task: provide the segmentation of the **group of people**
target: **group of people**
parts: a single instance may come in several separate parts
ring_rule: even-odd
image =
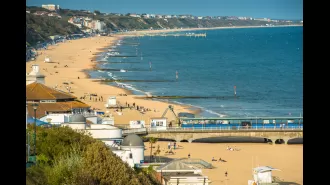
[[[218,159],[220,160],[216,160],[213,156],[212,158],[212,161],[224,162],[228,162],[227,161],[220,158]]]
[[[172,145],[172,142],[170,142],[169,141],[168,146],[169,151],[173,145],[173,147],[174,151],[177,147],[177,145],[175,141]]]
[[[89,94],[85,95],[79,98],[82,100],[86,100],[86,98],[88,98],[89,95],[89,100],[92,101],[97,102],[98,101],[102,101],[103,103],[103,97],[101,96],[96,95],[98,94]]]

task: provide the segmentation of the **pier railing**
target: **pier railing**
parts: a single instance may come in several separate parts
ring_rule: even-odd
[[[147,132],[147,128],[134,128],[132,129],[122,130],[122,134],[127,134],[142,133],[146,133]]]
[[[186,132],[199,131],[197,132],[204,131],[206,132],[211,131],[258,131],[256,130],[263,131],[286,131],[299,130],[303,130],[303,127],[301,126],[283,127],[284,128],[272,127],[253,126],[251,127],[238,126],[234,127],[199,127],[195,128],[193,127],[189,128],[175,127],[170,127],[165,129],[163,128],[147,128],[147,132]]]
[[[122,133],[125,134],[131,134],[135,133],[136,134],[140,133],[140,134],[144,133],[165,132],[205,132],[224,131],[231,131],[235,132],[236,131],[247,132],[252,131],[250,132],[261,131],[281,131],[279,132],[288,131],[301,131],[303,130],[303,126],[295,126],[279,128],[277,127],[271,127],[255,126],[249,127],[241,126],[237,126],[235,127],[201,127],[193,128],[195,127],[187,128],[177,127],[157,128],[149,128],[151,127],[145,128],[139,128],[123,130]]]

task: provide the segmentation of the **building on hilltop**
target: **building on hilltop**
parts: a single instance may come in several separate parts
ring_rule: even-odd
[[[37,82],[33,82],[26,86],[26,95],[28,107],[28,114],[32,117],[34,117],[34,111],[32,107],[32,103],[38,103],[38,107],[36,111],[36,117],[42,121],[46,121],[51,119],[50,124],[58,124],[63,123],[68,121],[68,116],[72,114],[76,114],[91,113],[90,106],[80,101],[74,96],[70,94],[47,86],[41,83]]]
[[[42,8],[44,8],[51,11],[56,11],[60,9],[60,6],[59,5],[49,4],[44,5],[43,3]]]
[[[111,148],[112,152],[116,154],[118,156],[125,162],[127,162],[130,167],[133,167],[142,163],[144,163],[144,148],[145,148],[143,140],[138,136],[134,134],[130,134],[124,138],[120,145],[116,149],[115,147]]]
[[[37,83],[45,84],[45,75],[41,74],[39,68],[39,66],[35,64],[33,65],[32,66],[32,71],[30,73],[26,74],[26,85],[30,84],[34,82],[39,82]]]

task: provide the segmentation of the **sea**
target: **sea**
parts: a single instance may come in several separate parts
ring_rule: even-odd
[[[174,109],[176,104],[185,104],[202,110],[199,116],[204,117],[291,117],[303,116],[303,26],[291,27],[241,28],[176,32],[182,34],[192,34],[206,33],[207,37],[181,36],[159,36],[127,37],[120,40],[113,46],[109,46],[116,57],[107,56],[112,52],[107,51],[98,57],[98,70],[89,71],[91,78],[114,79],[124,80],[120,82],[108,82],[108,84],[123,87],[138,95],[169,96],[177,98],[163,99],[159,100],[174,103]]]

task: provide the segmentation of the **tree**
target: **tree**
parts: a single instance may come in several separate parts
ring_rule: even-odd
[[[150,157],[149,162],[151,162],[152,155],[152,151],[153,145],[154,144],[157,142],[157,138],[151,137],[149,138],[150,148]]]
[[[160,148],[160,144],[159,146],[158,144],[157,149],[154,153],[154,156],[158,156],[159,161],[157,162],[160,162],[160,155],[159,155],[161,151]],[[156,158],[155,157],[155,159],[156,159]]]
[[[75,131],[68,127],[48,128],[37,127],[37,164],[26,169],[26,185],[56,185],[60,184],[81,185],[98,185],[111,184],[118,185],[122,184],[139,185],[151,185],[156,184],[153,177],[145,173],[138,174],[110,150],[104,143],[89,136],[85,133]],[[32,131],[33,127],[29,125],[27,130]]]
[[[100,15],[102,13],[100,11],[96,10],[94,10],[94,12],[96,15]]]

